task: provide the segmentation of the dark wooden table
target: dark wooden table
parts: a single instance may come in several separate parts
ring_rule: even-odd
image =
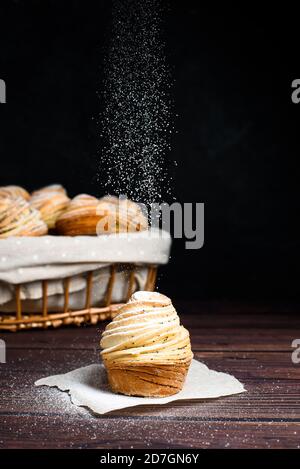
[[[0,364],[1,382],[0,425],[0,447],[11,448],[225,448],[300,448],[300,364],[292,364],[292,339],[300,338],[300,315],[284,306],[278,307],[276,311],[268,305],[254,306],[223,303],[215,304],[199,304],[191,303],[180,307],[182,322],[190,330],[195,357],[213,369],[232,373],[245,384],[248,393],[214,400],[186,402],[182,401],[158,407],[152,406],[142,406],[114,412],[104,416],[93,415],[89,410],[72,405],[67,393],[45,387],[35,388],[32,383],[41,377],[66,371],[98,361],[99,327],[68,328],[55,330],[0,334],[7,344],[7,364]]]

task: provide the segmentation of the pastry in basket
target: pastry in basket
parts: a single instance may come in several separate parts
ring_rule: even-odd
[[[33,192],[31,196],[30,201],[31,206],[35,208],[40,211],[42,219],[44,220],[50,230],[55,227],[56,220],[69,204],[70,200],[66,193],[65,189],[60,185],[51,185],[38,190]]]
[[[72,236],[79,235],[92,235],[123,232],[130,231],[139,231],[148,227],[147,219],[138,205],[131,201],[124,200],[120,200],[116,197],[108,196],[100,199],[87,195],[83,194],[74,198],[63,213],[58,218],[56,224],[56,229],[59,234]]]
[[[100,234],[107,232],[131,232],[147,230],[148,228],[148,221],[146,217],[138,204],[128,199],[120,199],[114,196],[106,196],[100,199],[99,210],[108,213],[109,217],[106,223],[99,223],[97,229],[97,233]]]
[[[8,197],[4,198],[0,198],[0,238],[5,238],[13,236],[41,236],[47,234],[48,231],[47,226],[41,217],[40,213],[29,204],[26,200],[21,197],[11,198],[13,197]]]
[[[66,190],[62,185],[58,184],[52,184],[47,186],[46,186],[32,192],[31,196],[33,196],[37,195],[41,193],[48,192],[46,193],[53,192],[57,192],[62,193],[66,195],[67,194]]]
[[[110,386],[114,392],[130,395],[149,397],[164,397],[178,393],[182,389],[193,355],[191,349],[189,333],[180,323],[179,317],[169,298],[156,292],[148,292],[140,291],[133,294],[129,302],[118,310],[118,313],[102,334],[100,345],[103,349],[101,353],[107,373]]]
[[[0,187],[0,196],[1,198],[6,197],[13,197],[13,198],[17,197],[21,197],[25,199],[25,200],[29,200],[30,196],[28,192],[23,188],[19,186],[11,185],[7,186]]]
[[[56,230],[59,234],[72,236],[81,235],[95,235],[97,223],[99,221],[99,217],[97,214],[97,209],[99,202],[98,198],[85,194],[80,194],[71,200],[65,211],[59,216],[56,222]]]

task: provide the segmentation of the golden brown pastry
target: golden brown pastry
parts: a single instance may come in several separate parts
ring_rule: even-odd
[[[137,203],[127,199],[120,199],[114,196],[106,196],[100,199],[100,203],[98,208],[99,214],[101,211],[107,212],[109,215],[107,224],[99,223],[97,229],[97,234],[110,233],[143,231],[148,229],[148,223],[147,218]]]
[[[11,185],[7,186],[0,187],[0,197],[13,197],[13,198],[17,197],[21,197],[25,199],[25,200],[29,200],[30,196],[28,192],[23,188],[19,186]]]
[[[77,235],[90,235],[114,233],[130,231],[138,231],[147,229],[148,225],[147,220],[139,206],[132,201],[124,200],[119,201],[117,197],[108,196],[100,199],[87,195],[83,194],[74,198],[63,213],[58,218],[56,224],[56,229],[59,234],[74,236]]]
[[[98,199],[92,196],[84,194],[81,194],[72,199],[66,209],[58,218],[56,222],[56,230],[59,234],[71,236],[82,235],[96,235],[96,227],[100,217],[97,214],[97,208],[99,203]]]
[[[0,238],[5,238],[13,236],[41,236],[47,234],[47,226],[41,218],[40,213],[29,204],[26,200],[21,197],[12,198],[11,196],[6,198],[0,198]]]
[[[66,193],[65,189],[60,185],[51,185],[38,190],[33,192],[30,200],[30,204],[35,208],[40,211],[42,218],[45,222],[49,229],[54,229],[56,221],[59,216],[65,209],[69,205],[70,200]]]
[[[41,188],[32,192],[31,196],[33,196],[37,195],[41,193],[47,192],[57,192],[62,193],[66,195],[67,193],[65,189],[62,185],[58,184],[53,184]]]
[[[100,345],[103,349],[101,353],[108,376],[110,387],[115,392],[130,395],[149,397],[164,397],[178,393],[182,389],[193,355],[191,349],[189,333],[180,323],[179,318],[169,298],[158,293],[140,291],[133,294],[129,302],[120,309],[117,315],[106,328],[102,335]]]

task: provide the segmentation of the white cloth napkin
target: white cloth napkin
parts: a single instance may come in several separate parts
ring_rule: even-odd
[[[114,393],[110,391],[104,366],[101,364],[92,364],[69,372],[40,379],[34,383],[37,386],[45,385],[51,387],[58,387],[60,390],[69,392],[73,404],[79,406],[85,406],[98,414],[102,414],[119,409],[140,405],[153,404],[157,405],[179,400],[186,400],[216,398],[245,392],[244,386],[234,377],[228,374],[211,370],[204,364],[193,359],[192,361],[183,390],[177,394],[168,397],[160,398],[148,398],[127,396]]]
[[[65,276],[70,274],[69,269],[65,275],[62,268],[71,269],[76,269],[76,274],[86,270],[86,264],[94,264],[96,268],[104,264],[119,262],[121,263],[164,264],[168,262],[171,240],[169,233],[156,229],[134,233],[123,233],[98,236],[82,236],[72,237],[64,236],[20,237],[14,237],[0,240],[0,280],[15,284],[38,280],[50,274],[52,279],[58,276]],[[45,265],[48,271],[45,272]]]
[[[170,233],[156,229],[149,230],[136,233],[123,233],[98,236],[85,236],[69,237],[65,236],[15,237],[0,240],[0,300],[1,312],[15,312],[14,293],[14,285],[22,283],[21,296],[23,303],[23,312],[33,312],[41,310],[42,287],[41,280],[45,279],[49,280],[48,291],[48,310],[58,312],[63,308],[64,300],[63,292],[64,288],[63,279],[71,276],[69,308],[79,308],[84,307],[85,299],[86,273],[94,270],[93,283],[92,307],[100,304],[103,299],[110,274],[108,266],[112,263],[133,263],[141,266],[137,269],[135,277],[136,288],[143,289],[147,278],[147,272],[141,265],[150,264],[164,264],[168,262],[171,243]],[[113,302],[125,301],[127,281],[126,275],[117,275],[112,297]]]

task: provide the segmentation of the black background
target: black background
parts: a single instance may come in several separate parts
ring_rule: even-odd
[[[174,242],[170,264],[160,271],[159,290],[180,298],[296,299],[299,286],[299,206],[300,106],[291,102],[291,81],[300,77],[298,42],[298,13],[292,3],[281,6],[242,5],[226,3],[226,8],[214,4],[209,7],[202,2],[170,2],[165,14],[167,50],[175,81],[174,96],[177,118],[170,159],[178,162],[175,178],[174,194],[180,202],[205,202],[205,246],[197,251],[185,250],[183,239]],[[101,195],[102,189],[95,177],[101,141],[95,119],[101,110],[101,103],[95,94],[101,87],[103,56],[109,32],[111,1],[18,0],[0,2],[0,77],[7,83],[7,104],[0,106],[0,185],[16,183],[31,189],[55,182],[64,184],[71,195],[83,192]]]

